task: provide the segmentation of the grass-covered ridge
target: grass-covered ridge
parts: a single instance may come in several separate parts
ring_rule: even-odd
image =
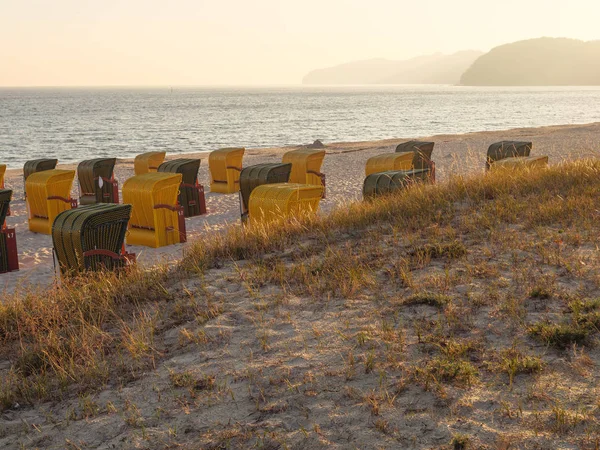
[[[600,355],[596,346],[600,323],[598,236],[600,232],[600,162],[579,161],[536,172],[495,173],[453,178],[443,184],[419,186],[372,202],[349,203],[330,215],[259,227],[238,227],[195,243],[178,267],[93,276],[42,292],[20,292],[0,303],[0,408],[9,411],[33,405],[62,424],[64,436],[42,426],[40,434],[58,446],[80,420],[100,416],[142,446],[155,443],[235,447],[257,445],[298,447],[341,446],[417,446],[464,445],[506,448],[513,444],[552,446],[561,441],[594,448],[600,414],[598,391]],[[190,412],[199,422],[183,434],[173,430]]]

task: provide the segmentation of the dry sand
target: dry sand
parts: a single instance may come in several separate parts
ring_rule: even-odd
[[[436,145],[433,156],[436,163],[438,180],[442,180],[451,174],[465,174],[483,170],[486,149],[491,143],[502,140],[530,140],[534,142],[533,154],[549,156],[551,165],[564,160],[586,157],[597,157],[600,153],[600,123],[584,125],[572,125],[516,129],[503,131],[470,133],[459,135],[439,135],[419,138],[434,141]],[[14,169],[6,172],[6,187],[14,190],[11,206],[12,215],[7,219],[8,227],[16,228],[21,271],[0,275],[0,290],[12,291],[25,286],[47,286],[55,280],[51,236],[32,233],[28,230],[26,205],[23,199],[22,170]],[[325,213],[338,205],[361,198],[365,162],[370,156],[393,151],[398,143],[415,137],[409,137],[382,141],[327,144],[327,153],[322,170],[327,175],[327,198],[321,202],[321,212]],[[205,185],[208,214],[186,220],[189,242],[202,235],[224,229],[228,226],[239,226],[239,200],[237,194],[226,195],[209,192],[208,153],[204,152],[184,156],[202,158],[199,181]],[[133,246],[128,246],[128,250],[137,253],[139,263],[149,267],[160,262],[175,261],[181,257],[187,244],[181,244],[157,249]],[[244,166],[267,162],[280,161],[282,154],[297,147],[246,150]],[[115,173],[120,183],[133,175],[133,160],[118,160]],[[59,169],[76,168],[71,165],[59,165]],[[73,195],[78,196],[77,183],[74,183]],[[178,158],[185,155],[168,155],[168,159]]]

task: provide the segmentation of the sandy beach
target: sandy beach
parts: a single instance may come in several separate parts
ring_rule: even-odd
[[[550,164],[585,157],[597,157],[600,153],[600,123],[583,125],[571,125],[518,129],[490,132],[481,132],[458,135],[438,135],[418,138],[436,142],[433,158],[436,163],[438,180],[442,180],[453,174],[466,174],[483,170],[486,150],[491,143],[502,140],[531,140],[534,144],[532,155],[549,155]],[[12,215],[7,219],[8,226],[16,229],[21,271],[0,275],[0,290],[11,292],[18,288],[50,285],[55,279],[51,237],[29,232],[27,225],[27,213],[23,195],[22,170],[13,169],[6,172],[6,187],[14,191],[11,206]],[[325,214],[333,208],[346,202],[360,199],[363,180],[365,162],[369,157],[383,153],[393,152],[398,143],[418,137],[408,136],[400,138],[374,142],[326,143],[327,154],[322,169],[327,177],[327,198],[321,202],[321,213]],[[208,214],[186,220],[188,243],[157,249],[128,246],[128,250],[137,253],[139,263],[148,268],[159,262],[174,261],[180,258],[191,241],[209,233],[218,231],[230,226],[240,226],[239,215],[239,200],[237,194],[226,195],[209,192],[208,152],[184,155],[202,159],[199,177],[200,182],[205,185]],[[281,154],[297,147],[248,149],[244,158],[244,166],[281,160]],[[120,185],[133,174],[133,160],[118,160],[115,173]],[[169,154],[167,160],[185,156],[180,154]],[[75,181],[72,195],[78,197],[78,187]],[[63,165],[59,164],[59,169],[76,168],[71,165]]]

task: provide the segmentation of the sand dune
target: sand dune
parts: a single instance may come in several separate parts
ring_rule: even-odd
[[[534,154],[548,154],[552,165],[564,160],[585,157],[597,157],[600,153],[600,123],[586,125],[569,125],[490,132],[481,132],[458,135],[442,135],[423,137],[437,142],[433,157],[437,165],[437,177],[441,180],[453,174],[464,174],[483,170],[486,149],[493,142],[505,139],[519,139],[534,141]],[[9,227],[16,227],[21,271],[0,275],[0,289],[12,290],[26,286],[49,286],[55,279],[51,237],[28,232],[26,207],[23,197],[23,182],[21,170],[8,170],[6,176],[6,186],[13,190],[12,214],[7,220]],[[321,202],[321,213],[326,213],[340,204],[361,198],[365,161],[373,155],[393,151],[397,143],[416,137],[408,137],[382,141],[327,144],[327,154],[322,170],[327,176],[327,198]],[[208,153],[198,153],[185,156],[202,158],[199,179],[207,188],[206,196],[208,215],[187,219],[188,242],[208,233],[217,232],[229,226],[240,226],[239,215],[239,200],[237,194],[226,195],[209,192]],[[181,244],[158,249],[131,246],[127,249],[137,253],[139,263],[147,267],[166,261],[174,261],[181,257],[187,244]],[[248,150],[244,159],[245,166],[266,162],[280,161],[282,153],[297,147]],[[115,170],[116,177],[122,182],[133,175],[133,160],[119,160]],[[77,182],[72,194],[78,196]],[[75,168],[71,166],[58,164],[60,168]],[[180,157],[184,155],[169,155],[168,159]]]

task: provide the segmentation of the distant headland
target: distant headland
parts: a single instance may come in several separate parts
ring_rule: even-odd
[[[459,52],[449,55],[438,53],[400,61],[377,59],[358,61],[312,71],[303,78],[303,84],[341,85],[358,84],[444,84],[472,86],[570,86],[600,85],[600,41],[584,41],[573,39],[544,37],[506,44],[494,48],[487,53],[472,50]]]

